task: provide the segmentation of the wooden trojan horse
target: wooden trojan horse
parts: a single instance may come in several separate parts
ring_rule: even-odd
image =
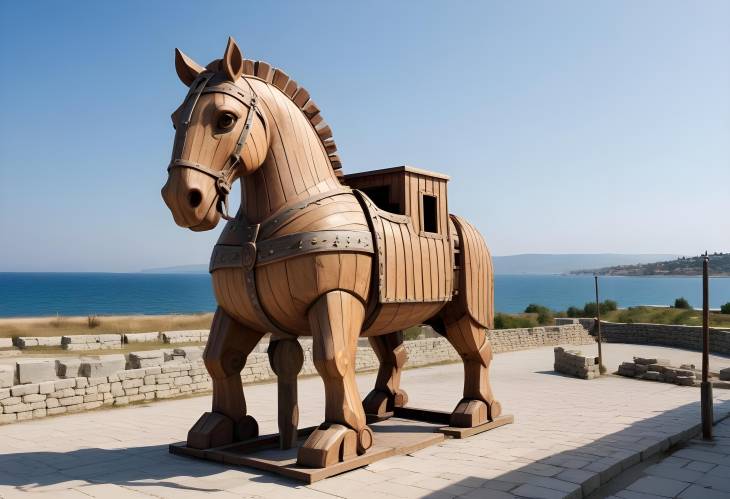
[[[258,436],[256,419],[247,414],[240,374],[249,354],[268,331],[272,334],[269,350],[270,363],[279,377],[280,429],[284,445],[293,445],[296,438],[296,378],[304,360],[298,336],[313,336],[313,361],[325,384],[326,404],[324,421],[298,450],[298,464],[321,468],[366,452],[374,441],[365,416],[384,417],[408,401],[399,383],[406,358],[402,330],[425,322],[445,336],[464,360],[464,395],[451,415],[451,426],[471,428],[493,420],[502,412],[490,389],[489,370],[492,352],[486,333],[493,323],[492,260],[482,236],[464,219],[447,213],[447,177],[408,166],[343,176],[332,133],[308,92],[284,72],[262,61],[245,60],[235,42],[230,38],[223,58],[202,67],[177,50],[175,62],[177,74],[190,91],[172,118],[176,131],[168,179],[161,193],[177,224],[197,232],[213,229],[222,217],[228,221],[211,256],[210,271],[218,306],[203,359],[213,381],[212,411],[204,414],[189,432],[187,446],[204,449]],[[355,355],[359,336],[367,336],[381,363],[374,389],[361,401],[355,381]],[[243,178],[241,208],[235,217],[228,216],[227,199],[233,181]]]

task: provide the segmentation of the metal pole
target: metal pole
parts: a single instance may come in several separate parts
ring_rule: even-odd
[[[597,333],[598,352],[599,366],[599,373],[604,374],[606,370],[603,364],[602,353],[602,344],[601,327],[600,310],[600,306],[598,286],[598,276],[594,274],[595,285],[596,307]]]
[[[712,440],[713,418],[713,409],[712,386],[708,379],[709,375],[709,277],[708,272],[709,262],[709,258],[706,251],[703,261],[703,314],[702,343],[703,347],[702,360],[701,404],[702,429],[703,439],[708,440]]]

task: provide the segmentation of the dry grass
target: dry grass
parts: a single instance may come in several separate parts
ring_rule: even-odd
[[[198,329],[209,329],[212,321],[213,313],[203,314],[173,315],[140,315],[118,316],[82,316],[66,317],[62,316],[34,318],[0,318],[0,337],[25,336],[56,336],[68,334],[89,334],[145,332]]]

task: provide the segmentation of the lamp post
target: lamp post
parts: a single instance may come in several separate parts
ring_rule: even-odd
[[[598,286],[598,275],[594,275],[595,286],[596,308],[597,332],[598,353],[599,365],[599,370],[600,374],[604,374],[606,370],[603,363],[602,354],[602,344],[601,327],[600,310],[600,306]]]
[[[706,251],[703,261],[703,311],[702,344],[703,349],[702,358],[701,406],[702,430],[703,439],[708,440],[712,440],[713,413],[712,386],[708,379],[709,371],[709,278],[708,274],[709,258]]]

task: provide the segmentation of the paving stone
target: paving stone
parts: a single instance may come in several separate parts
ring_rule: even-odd
[[[702,487],[698,485],[693,485],[683,491],[678,497],[681,499],[728,499],[728,494],[721,491],[717,491]]]
[[[687,482],[654,476],[646,476],[641,478],[628,487],[626,490],[657,495],[665,497],[674,497],[689,486],[690,484]]]
[[[690,483],[695,482],[704,474],[701,472],[685,468],[676,468],[678,467],[662,464],[657,464],[648,467],[644,471],[645,474],[672,479]]]
[[[577,469],[568,469],[556,475],[555,478],[581,485],[584,497],[588,495],[600,487],[601,481],[599,473]]]

